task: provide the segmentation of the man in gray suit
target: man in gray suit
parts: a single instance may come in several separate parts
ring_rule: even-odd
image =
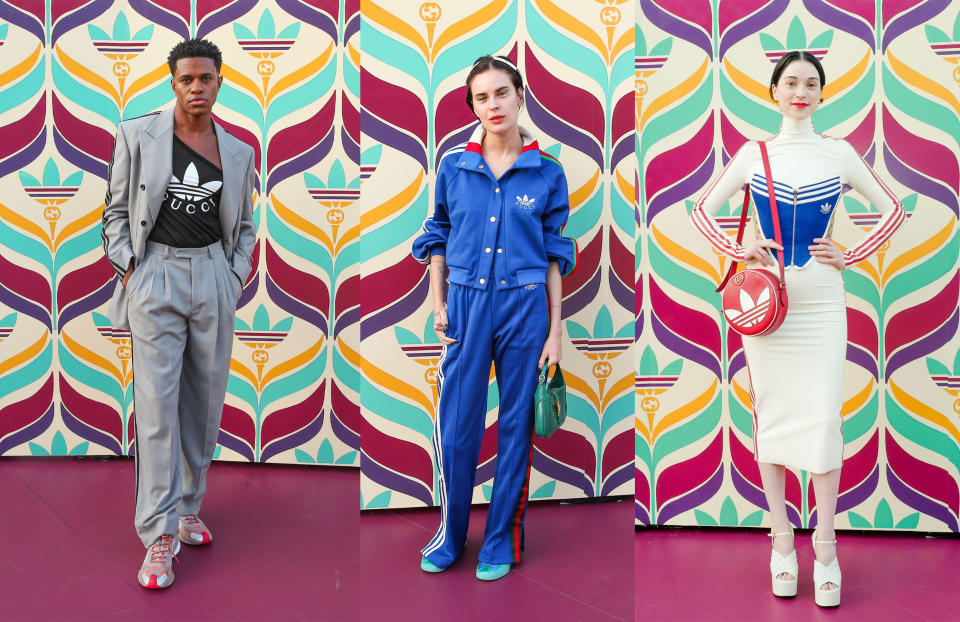
[[[118,124],[103,217],[103,246],[119,277],[109,311],[116,328],[129,328],[132,334],[136,446],[136,529],[148,552],[137,578],[145,588],[167,588],[174,580],[172,562],[182,542],[193,545],[208,544],[213,537],[197,515],[205,492],[205,476],[216,447],[230,365],[236,305],[249,272],[256,235],[251,213],[255,171],[253,150],[212,120],[211,110],[222,82],[220,50],[207,40],[193,39],[174,46],[168,58],[176,101],[175,107]]]

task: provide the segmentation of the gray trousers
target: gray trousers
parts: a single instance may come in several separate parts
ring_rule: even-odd
[[[176,535],[179,514],[198,514],[204,494],[206,473],[216,447],[232,352],[236,305],[242,286],[230,269],[219,242],[204,248],[175,248],[148,241],[144,260],[136,267],[127,283],[128,309],[133,349],[136,479],[135,529],[146,547],[163,534]]]

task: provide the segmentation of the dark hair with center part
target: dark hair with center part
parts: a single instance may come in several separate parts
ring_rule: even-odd
[[[212,59],[219,74],[222,64],[222,57],[220,49],[213,43],[205,39],[196,39],[184,40],[173,47],[168,56],[167,60],[171,75],[175,76],[176,66],[177,61],[183,58],[193,58],[204,57]]]
[[[770,94],[771,99],[774,99],[772,87],[777,84],[783,72],[788,65],[795,61],[806,61],[812,64],[815,68],[819,76],[821,90],[825,85],[825,75],[824,70],[819,60],[812,54],[806,51],[798,51],[794,50],[786,53],[775,66],[773,71],[768,89]]]
[[[474,77],[479,74],[490,69],[497,69],[507,72],[522,101],[524,88],[523,83],[523,79],[519,71],[513,67],[513,63],[505,56],[497,56],[485,55],[476,60],[466,79],[467,92],[466,95],[466,102],[471,111],[473,110],[471,83]]]

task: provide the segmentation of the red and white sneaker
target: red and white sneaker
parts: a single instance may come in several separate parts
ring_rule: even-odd
[[[196,546],[206,544],[212,542],[212,536],[209,530],[197,515],[193,514],[179,515],[179,525],[178,534],[179,540],[186,544]]]
[[[148,547],[143,564],[138,574],[138,581],[143,587],[151,589],[162,589],[170,586],[174,582],[173,563],[180,548],[180,542],[175,540],[171,535],[162,535]]]

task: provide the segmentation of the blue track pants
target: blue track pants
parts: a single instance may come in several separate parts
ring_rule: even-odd
[[[441,523],[436,535],[422,551],[422,555],[442,569],[455,560],[465,545],[479,451],[485,426],[486,398],[491,362],[495,365],[500,397],[498,420],[498,452],[494,484],[479,561],[490,564],[518,563],[522,545],[524,516],[527,502],[533,428],[533,399],[538,377],[537,365],[548,330],[548,303],[543,284],[497,291],[492,284],[484,291],[451,283],[447,297],[448,335],[458,341],[445,347],[438,375],[439,401],[433,440],[438,465],[441,508]]]

